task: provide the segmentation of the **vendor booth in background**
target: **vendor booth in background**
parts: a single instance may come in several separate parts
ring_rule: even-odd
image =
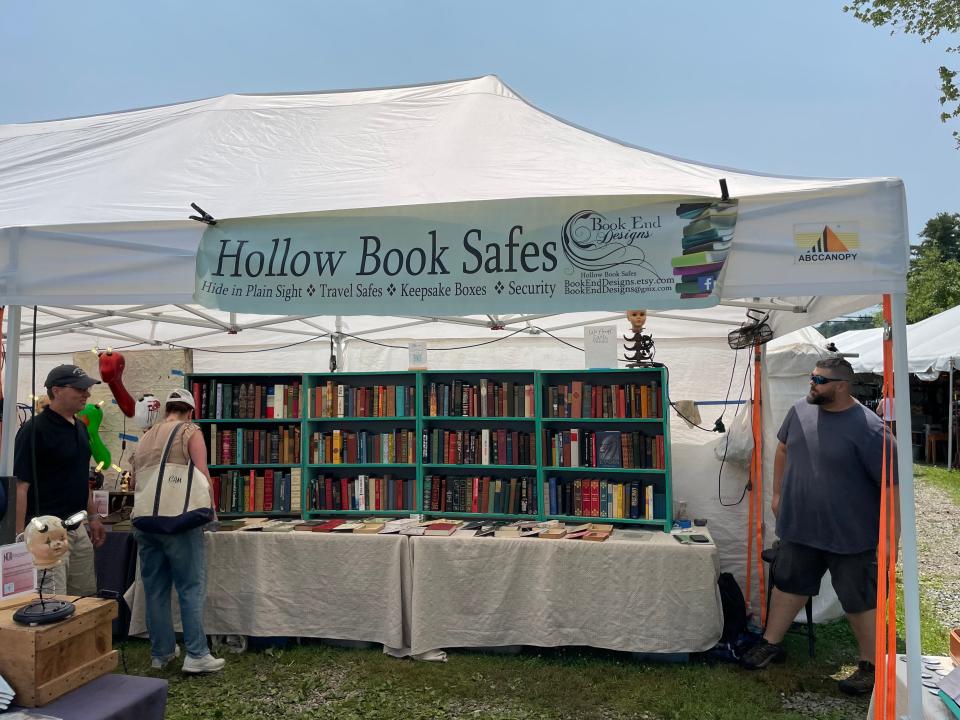
[[[906,327],[910,375],[910,404],[912,455],[915,461],[944,464],[949,468],[957,467],[960,462],[960,380],[955,373],[960,366],[960,305]],[[872,407],[884,408],[879,402],[882,368],[882,327],[844,332],[831,338],[841,352],[857,354],[849,359],[858,376],[857,397]]]

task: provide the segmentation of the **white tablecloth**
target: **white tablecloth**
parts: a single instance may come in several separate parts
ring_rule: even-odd
[[[412,552],[411,652],[415,654],[444,648],[519,645],[552,646],[581,645],[635,652],[682,653],[708,650],[716,644],[722,632],[723,619],[717,584],[719,568],[715,545],[681,545],[667,533],[620,531],[604,542],[499,538],[411,537]]]
[[[417,537],[297,532],[287,533],[235,532],[207,533],[208,585],[204,620],[206,633],[258,636],[298,636],[376,642],[393,655],[421,654],[452,647],[488,647],[525,644],[541,646],[582,645],[635,652],[680,653],[708,650],[718,641],[724,623],[717,586],[718,560],[715,545],[680,545],[669,535],[657,532],[619,531],[605,542],[493,538]],[[126,595],[131,610],[130,635],[146,634],[144,594],[139,579]],[[179,613],[174,596],[174,623],[179,629]]]
[[[374,642],[399,651],[407,647],[403,595],[410,571],[407,538],[394,535],[365,535],[305,532],[271,533],[235,532],[206,533],[208,577],[204,622],[207,634],[232,634],[256,636],[296,636]],[[126,597],[131,610],[130,635],[146,634],[144,593],[139,578]],[[179,630],[179,608],[174,604],[175,625]]]

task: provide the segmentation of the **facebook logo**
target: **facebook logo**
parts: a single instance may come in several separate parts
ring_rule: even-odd
[[[704,277],[702,276],[698,278],[698,285],[699,289],[703,292],[710,292],[714,291],[716,278],[711,275]]]

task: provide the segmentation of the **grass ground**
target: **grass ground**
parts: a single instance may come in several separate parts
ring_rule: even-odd
[[[835,681],[853,669],[857,646],[844,620],[817,628],[816,658],[807,658],[805,635],[793,632],[787,636],[788,663],[751,674],[732,665],[696,658],[685,664],[639,662],[628,654],[587,649],[529,649],[516,656],[464,651],[450,653],[448,663],[427,663],[393,659],[376,650],[343,649],[310,642],[226,656],[229,661],[223,673],[205,677],[182,676],[178,666],[159,672],[150,670],[149,646],[145,641],[131,640],[121,644],[127,673],[164,676],[170,683],[167,716],[173,720],[204,718],[239,720],[258,718],[312,718],[319,717],[421,720],[445,718],[481,718],[485,720],[603,720],[696,718],[706,720],[842,720],[865,717],[868,700],[840,696]],[[946,628],[939,624],[927,605],[921,602],[922,652],[941,655],[947,648]],[[918,482],[931,482],[950,490],[960,506],[960,473],[918,467]],[[902,628],[902,596],[899,604]]]

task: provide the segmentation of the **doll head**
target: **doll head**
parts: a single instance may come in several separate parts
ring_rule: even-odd
[[[630,323],[633,330],[637,332],[641,331],[644,328],[647,317],[647,310],[632,310],[626,312],[627,319]]]
[[[54,516],[47,515],[33,518],[27,525],[24,532],[24,539],[28,550],[34,558],[34,564],[37,569],[48,569],[61,564],[65,559],[69,551],[67,531],[60,519]]]

